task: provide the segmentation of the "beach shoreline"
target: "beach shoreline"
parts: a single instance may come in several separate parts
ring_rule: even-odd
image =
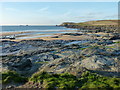
[[[52,33],[46,34],[48,33],[44,34],[39,34],[35,33],[37,34],[31,34],[35,32],[36,31],[26,31],[12,32],[4,32],[0,33],[0,36],[13,36],[13,35],[17,37],[14,39],[0,39],[3,40],[9,40],[14,41],[29,40],[41,39],[46,40],[81,40],[90,39],[88,40],[92,39],[91,35],[95,35],[106,36],[109,34],[109,35],[113,35],[110,33],[99,32],[95,33],[96,32],[92,33],[88,32],[89,33],[74,32],[74,30],[71,32],[68,32],[70,31],[72,30],[69,30],[69,31],[65,33]],[[74,34],[75,35],[70,35],[70,34]],[[81,35],[76,35],[79,34]]]
[[[6,36],[19,34],[27,33],[31,33],[31,31],[18,31],[14,32],[0,32],[0,36]]]
[[[17,32],[13,33],[4,33],[4,35],[9,35],[26,34],[24,35],[18,36],[22,39],[1,39],[0,44],[2,47],[2,52],[0,56],[1,56],[3,60],[3,64],[2,71],[5,72],[9,70],[16,70],[17,73],[24,75],[28,77],[32,75],[36,72],[40,72],[44,71],[48,73],[59,73],[68,72],[76,76],[79,76],[79,73],[83,73],[83,71],[87,71],[91,70],[100,75],[107,76],[112,76],[119,77],[120,73],[118,70],[119,68],[118,66],[120,62],[117,58],[120,52],[118,44],[119,43],[120,36],[117,37],[116,34],[112,33],[99,32],[95,33],[96,32],[70,33],[59,33],[51,34],[51,36],[48,36],[44,37],[44,36],[48,34],[37,34],[32,35],[30,34],[26,35],[27,32]],[[26,84],[17,86],[16,84],[12,84],[17,88],[22,88],[27,85]],[[32,38],[22,38],[24,37],[28,37],[28,36]],[[6,85],[3,87],[5,88],[8,86]],[[107,67],[105,66],[109,67],[111,68],[105,68]],[[41,38],[40,36],[44,35]],[[113,72],[115,73],[111,73],[111,71]],[[113,57],[108,57],[111,56]],[[23,68],[24,65],[24,70]],[[70,67],[73,66],[75,67]]]

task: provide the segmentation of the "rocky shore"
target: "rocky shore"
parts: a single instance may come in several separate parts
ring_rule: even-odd
[[[29,40],[16,41],[4,40],[0,41],[0,45],[2,46],[2,52],[0,57],[2,57],[2,68],[3,72],[5,72],[9,70],[15,71],[21,75],[28,77],[29,77],[36,72],[40,72],[44,71],[50,73],[55,73],[59,74],[68,72],[78,77],[80,77],[83,71],[89,71],[97,73],[100,75],[112,77],[120,77],[120,40],[120,34],[116,33],[118,34],[113,34],[109,37],[107,36],[103,39],[102,36],[93,35],[89,35],[90,37],[94,37],[92,39],[76,40],[41,40],[43,39]],[[68,34],[71,36],[79,36],[82,34],[74,33]],[[13,85],[18,86],[20,85],[12,84],[6,84],[5,83],[4,88],[9,86],[7,85]],[[95,38],[97,37],[101,37],[100,39]],[[86,36],[89,34],[85,34]],[[59,37],[55,37],[53,38],[57,38]]]
[[[69,87],[79,88],[77,87],[83,88],[95,86],[99,88],[101,88],[101,84],[104,88],[120,88],[120,84],[119,80],[120,76],[120,35],[117,30],[117,26],[115,25],[99,26],[80,25],[76,25],[72,23],[68,24],[65,23],[60,26],[64,26],[70,28],[79,28],[78,33],[69,33],[59,34],[52,37],[37,38],[37,39],[22,40],[16,41],[18,40],[1,40],[0,43],[0,48],[2,51],[0,54],[1,59],[2,57],[2,67],[1,67],[3,78],[2,83],[3,81],[3,88],[9,88],[7,89],[16,88],[45,88],[49,86],[49,88],[51,87],[56,88],[60,87],[64,88]],[[69,73],[70,74],[65,74],[65,73]],[[97,74],[92,74],[92,73],[96,73]],[[81,32],[83,33],[79,33],[79,31]],[[70,85],[75,84],[72,86]],[[112,81],[107,81],[110,80]]]

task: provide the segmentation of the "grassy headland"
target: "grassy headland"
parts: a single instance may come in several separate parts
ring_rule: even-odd
[[[60,26],[64,26],[68,28],[77,28],[81,30],[88,30],[88,32],[118,32],[118,24],[119,20],[100,20],[96,21],[91,21],[78,23],[70,22],[65,22],[60,25]]]
[[[95,26],[100,25],[118,25],[118,21],[120,20],[99,20],[95,21],[90,21],[78,23],[70,22],[65,22],[61,24],[61,26],[64,25],[84,25],[82,26],[87,25],[88,26],[97,25]]]

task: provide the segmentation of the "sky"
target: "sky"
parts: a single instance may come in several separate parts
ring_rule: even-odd
[[[116,2],[4,2],[0,3],[0,16],[2,20],[1,20],[0,24],[5,25],[20,25],[24,24],[31,25],[55,25],[60,24],[64,22],[82,22],[96,20],[102,20],[117,19],[118,17],[118,3]]]

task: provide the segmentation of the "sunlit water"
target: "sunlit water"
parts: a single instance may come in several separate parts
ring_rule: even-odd
[[[77,31],[77,29],[68,28],[64,27],[56,26],[0,26],[1,27],[0,30],[2,32],[25,32],[27,33],[18,34],[14,35],[16,36],[16,39],[25,39],[30,38],[43,37],[52,36],[52,34],[68,33],[76,33]]]

